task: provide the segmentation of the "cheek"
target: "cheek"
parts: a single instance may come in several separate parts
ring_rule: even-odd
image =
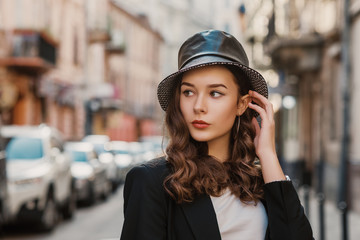
[[[220,127],[227,131],[230,131],[234,124],[234,122],[236,118],[237,112],[235,108],[231,108],[227,107],[227,110],[225,106],[221,114],[219,112],[218,116],[220,117],[219,119]]]
[[[231,128],[233,124],[237,114],[237,110],[236,105],[230,104],[225,104],[221,106],[219,106],[219,107],[216,115],[220,124],[221,125],[226,128]]]
[[[223,111],[223,112],[218,114],[221,120],[219,122],[223,124],[223,125],[229,127],[227,126],[232,126],[236,117],[236,110],[231,109],[227,109],[227,111]]]
[[[216,112],[218,112],[220,116],[221,115],[225,117],[234,116],[236,116],[237,112],[237,103],[235,100],[231,99],[230,101],[225,101],[214,104],[212,105],[216,108]]]
[[[179,106],[180,104],[180,110],[184,118],[186,119],[188,110],[188,104],[186,104],[186,103],[182,97],[180,97],[180,101]]]

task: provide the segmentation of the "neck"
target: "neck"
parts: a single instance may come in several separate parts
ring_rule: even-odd
[[[216,141],[208,142],[208,151],[209,155],[214,157],[217,160],[221,162],[223,162],[227,160],[229,156],[229,147],[230,139],[226,140],[228,141]]]

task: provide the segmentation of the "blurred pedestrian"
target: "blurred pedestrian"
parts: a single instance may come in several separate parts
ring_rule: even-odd
[[[166,156],[134,168],[128,173],[124,188],[124,223],[121,236],[121,240],[168,239],[188,240],[195,239],[213,240],[242,239],[297,239],[302,240],[313,239],[311,227],[305,215],[299,199],[290,179],[284,175],[278,160],[275,149],[275,128],[273,107],[267,98],[268,92],[266,83],[261,74],[250,68],[246,54],[240,43],[231,35],[222,31],[210,30],[198,33],[186,40],[179,50],[179,70],[164,79],[158,86],[158,99],[162,108],[166,113],[166,124],[170,140],[166,150]],[[256,117],[261,119],[260,125]]]

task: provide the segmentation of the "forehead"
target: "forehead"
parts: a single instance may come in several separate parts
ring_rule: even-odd
[[[224,83],[232,85],[237,84],[235,78],[235,76],[226,67],[218,65],[213,65],[211,66],[207,66],[199,68],[193,69],[184,73],[182,78],[182,82],[187,82],[191,83],[196,84],[196,83],[201,84]]]

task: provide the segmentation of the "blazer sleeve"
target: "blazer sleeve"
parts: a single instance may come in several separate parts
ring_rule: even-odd
[[[270,240],[313,240],[313,235],[312,230],[309,222],[304,212],[304,210],[301,204],[296,191],[291,181],[280,181],[264,184],[265,201],[267,206],[268,218],[268,235]]]
[[[164,196],[164,192],[160,178],[154,173],[152,169],[145,165],[141,165],[130,170],[126,177],[124,188],[124,221],[120,240],[151,240],[155,239],[159,240],[166,239],[166,200]]]

